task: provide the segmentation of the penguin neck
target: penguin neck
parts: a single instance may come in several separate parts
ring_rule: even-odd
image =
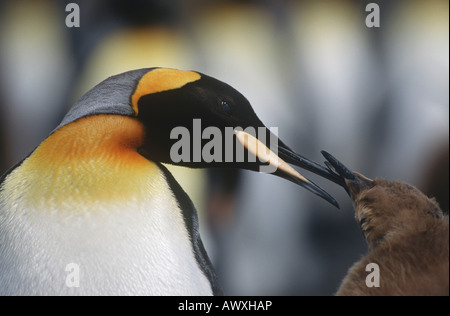
[[[155,172],[159,170],[155,164],[141,156],[137,151],[144,138],[144,129],[142,124],[134,118],[116,115],[95,115],[79,119],[62,127],[49,136],[24,162],[22,166],[31,175],[27,190],[31,192],[31,196],[38,196],[42,199],[50,199],[54,202],[61,203],[66,203],[71,200],[81,200],[85,203],[88,202],[109,201],[114,203],[118,199],[125,201],[137,196],[140,185],[153,176],[158,176]]]
[[[143,162],[149,163],[142,156],[137,153],[137,149],[141,146],[144,136],[144,127],[139,121],[131,117],[116,115],[104,115],[103,114],[85,117],[75,121],[59,129],[49,136],[37,149],[52,157],[56,157],[63,164],[76,164],[89,162],[99,168],[98,164],[110,164],[111,169],[118,166],[139,164]]]

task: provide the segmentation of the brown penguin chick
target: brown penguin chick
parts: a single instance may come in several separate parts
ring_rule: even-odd
[[[434,199],[428,197],[415,187],[403,182],[393,182],[382,179],[371,180],[358,173],[350,171],[332,156],[323,152],[332,168],[345,179],[345,188],[353,201],[356,219],[360,226],[368,245],[369,250],[367,255],[353,265],[344,279],[336,294],[340,296],[403,295],[407,296],[418,295],[449,295],[449,219],[442,211]],[[367,279],[372,270],[367,268],[372,262],[379,266],[379,287],[366,284]]]

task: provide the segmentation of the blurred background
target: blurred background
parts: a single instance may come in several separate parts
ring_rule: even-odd
[[[279,128],[279,137],[300,154],[321,162],[320,150],[325,149],[337,157],[349,167],[368,176],[407,181],[438,199],[443,209],[448,213],[449,187],[449,2],[444,0],[367,1],[355,0],[326,1],[262,0],[249,1],[173,0],[108,1],[0,0],[0,174],[28,155],[58,124],[70,106],[91,87],[109,76],[133,69],[160,66],[203,72],[230,84],[246,96],[265,125]],[[314,195],[288,182],[269,175],[246,172],[206,171],[170,168],[193,200],[200,214],[203,239],[226,293],[230,295],[333,295],[350,266],[366,252],[365,242],[353,217],[353,209],[343,189],[313,175],[312,179],[333,195],[342,206],[338,211]],[[376,2],[381,9],[380,28],[367,28],[365,7],[368,2]],[[66,4],[76,2],[80,9],[80,28],[66,28]]]

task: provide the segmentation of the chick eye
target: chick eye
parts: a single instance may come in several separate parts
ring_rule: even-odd
[[[230,115],[232,114],[232,110],[230,105],[226,101],[222,100],[220,103],[223,110],[226,114]]]

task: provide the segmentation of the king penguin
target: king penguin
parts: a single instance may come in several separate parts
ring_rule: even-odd
[[[264,127],[247,100],[237,91],[223,82],[198,72],[163,68],[150,68],[131,71],[108,78],[90,90],[76,102],[53,132],[28,156],[0,178],[0,295],[221,295],[222,291],[199,234],[197,213],[190,199],[162,163],[174,164],[196,168],[240,168],[258,171],[262,165],[276,166],[273,174],[294,182],[337,206],[337,202],[326,192],[297,172],[289,163],[306,169],[334,182],[342,181],[333,172],[293,152],[266,128],[267,138],[275,139],[277,146],[268,148],[261,140],[262,135],[255,136],[247,132],[247,127]],[[203,128],[214,127],[225,133],[227,127],[235,128],[233,145],[240,143],[247,154],[244,160],[235,162],[226,153],[225,144],[217,159],[196,158],[195,145],[189,154],[189,159],[173,159],[173,148],[179,139],[171,133],[177,128],[195,134],[194,119],[200,120]],[[252,155],[265,159],[250,159]]]
[[[344,179],[342,185],[352,200],[355,210],[355,217],[368,244],[368,253],[351,267],[335,295],[339,296],[449,296],[449,218],[443,212],[434,198],[429,198],[418,189],[409,184],[399,181],[390,181],[383,179],[370,179],[357,172],[352,172],[332,155],[324,151],[322,153],[327,160],[326,164]]]

